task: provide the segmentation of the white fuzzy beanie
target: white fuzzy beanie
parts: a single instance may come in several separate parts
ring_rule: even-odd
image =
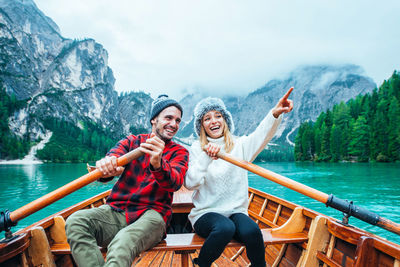
[[[234,125],[231,113],[227,110],[225,105],[221,99],[217,98],[208,97],[198,102],[194,109],[194,129],[197,135],[200,136],[201,124],[203,116],[208,112],[213,110],[221,112],[221,113],[227,124],[229,129],[232,134],[234,133]]]

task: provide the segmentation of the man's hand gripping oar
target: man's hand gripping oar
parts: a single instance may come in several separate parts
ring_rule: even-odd
[[[111,160],[110,164],[116,166],[116,172],[111,172],[107,169],[96,169],[65,185],[43,196],[20,208],[11,212],[7,210],[0,213],[0,233],[4,230],[6,231],[6,238],[12,237],[10,230],[12,226],[16,225],[18,221],[36,212],[60,199],[81,188],[101,178],[117,175],[121,174],[124,166],[143,155],[142,148],[138,148],[133,150],[118,158]]]

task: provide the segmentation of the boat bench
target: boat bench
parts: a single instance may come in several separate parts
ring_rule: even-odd
[[[183,234],[168,234],[165,239],[149,250],[150,251],[174,251],[178,254],[181,254],[181,266],[189,266],[189,254],[194,253],[196,250],[201,248],[205,239],[194,233],[187,233]],[[299,233],[274,233],[271,228],[269,229],[261,229],[265,245],[292,243],[302,243],[308,240],[307,234],[301,232]],[[54,244],[51,246],[51,250],[54,255],[63,255],[71,253],[68,242],[63,244]],[[231,242],[227,244],[227,247],[242,247],[243,244],[233,239]],[[101,248],[102,252],[106,252],[106,248]]]
[[[286,223],[276,228],[267,228],[261,229],[265,245],[299,243],[303,243],[308,241],[308,234],[303,232],[305,225],[305,218],[303,215],[303,209],[299,207],[296,207]],[[166,238],[148,251],[174,251],[178,254],[181,254],[181,266],[186,267],[189,263],[189,255],[202,247],[205,239],[194,233],[184,233],[180,234],[167,234]],[[51,252],[55,255],[63,255],[71,253],[69,245],[66,241],[65,230],[62,238],[58,238],[59,242],[55,242],[51,247]],[[60,216],[56,216],[54,219],[54,227],[57,229],[65,229],[65,220]],[[239,251],[243,250],[243,244],[233,239],[226,247],[242,247]],[[100,248],[105,253],[107,248]]]
[[[189,259],[188,255],[194,252],[202,247],[205,239],[194,233],[190,233],[186,234],[170,234],[163,240],[161,242],[151,249],[151,251],[168,251],[172,250],[176,253],[181,254],[181,266],[189,266]],[[307,234],[303,233],[294,233],[290,234],[284,233],[275,233],[271,231],[273,229],[261,229],[265,246],[266,245],[278,244],[297,243],[301,243],[306,242],[308,238]],[[230,241],[226,247],[242,247],[243,244],[235,240]]]

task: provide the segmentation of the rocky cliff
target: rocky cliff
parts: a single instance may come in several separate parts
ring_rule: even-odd
[[[46,131],[40,121],[50,117],[72,122],[79,127],[84,121],[90,121],[102,127],[119,135],[128,133],[127,129],[141,127],[149,129],[149,122],[143,127],[143,114],[133,111],[143,103],[146,107],[152,98],[146,93],[130,94],[129,98],[120,100],[114,88],[115,81],[112,70],[108,66],[108,55],[106,50],[92,39],[74,40],[63,38],[56,24],[42,13],[31,0],[0,0],[0,79],[8,94],[15,95],[17,99],[26,101],[25,107],[15,112],[10,119],[10,129],[19,136],[27,136],[31,139],[43,138]]]
[[[38,9],[32,0],[0,0],[0,83],[9,95],[13,95],[26,104],[14,112],[9,119],[9,126],[12,132],[29,140],[43,139],[48,131],[44,126],[43,121],[49,118],[55,118],[69,122],[80,127],[86,122],[94,123],[118,136],[126,134],[146,131],[150,130],[149,111],[152,98],[146,92],[135,92],[119,96],[114,88],[114,78],[112,70],[108,66],[108,54],[104,47],[93,39],[73,40],[62,37],[58,26]],[[273,142],[289,145],[294,142],[295,132],[300,123],[306,120],[313,120],[323,111],[340,102],[371,91],[376,86],[372,80],[364,75],[360,67],[352,65],[331,66],[325,65],[300,67],[285,77],[270,81],[260,88],[245,96],[228,96],[222,97],[234,118],[237,135],[247,134],[254,130],[260,121],[290,86],[296,87],[291,96],[295,104],[294,111],[285,117]],[[185,96],[180,101],[184,109],[183,123],[179,134],[180,138],[194,136],[192,115],[195,104],[205,95],[197,94]]]

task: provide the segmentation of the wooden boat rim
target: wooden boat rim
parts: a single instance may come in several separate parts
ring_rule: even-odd
[[[287,248],[295,246],[299,249],[305,251],[312,249],[316,242],[322,242],[317,246],[326,246],[312,252],[319,261],[335,263],[332,252],[336,245],[336,240],[342,240],[339,244],[344,242],[357,248],[356,257],[348,259],[356,261],[357,257],[363,257],[362,263],[370,260],[370,256],[363,249],[368,251],[374,249],[387,257],[392,257],[396,267],[400,261],[399,255],[400,245],[374,234],[351,225],[345,225],[331,217],[311,209],[296,204],[281,198],[251,187],[247,189],[249,194],[249,216],[257,222],[262,229],[277,236],[286,234],[290,237],[287,242],[276,243],[267,241],[279,239],[264,238],[266,246],[275,246],[281,244],[281,251],[274,261],[278,262],[283,256]],[[53,256],[57,259],[66,255],[71,255],[66,240],[60,243],[58,234],[52,236],[65,226],[65,219],[75,211],[85,208],[92,208],[106,203],[106,198],[112,190],[108,190],[70,206],[16,232],[20,236],[14,241],[0,247],[0,262],[8,261],[26,253],[35,242],[31,240],[30,233],[32,237],[36,235],[38,229],[42,229],[43,235],[47,237]],[[184,257],[188,250],[195,254],[201,246],[201,241],[189,245],[180,239],[185,236],[184,232],[174,232],[173,228],[172,234],[167,234],[169,238],[157,245],[154,250],[147,251],[142,255],[147,259],[155,260],[157,253],[174,253],[183,259],[188,260],[188,254]],[[187,214],[193,206],[191,199],[192,192],[183,187],[175,193],[172,208],[176,218],[183,218],[179,213]],[[235,250],[234,254],[241,255],[240,243],[233,243],[227,249]],[[315,225],[320,223],[327,234],[319,233],[315,235]],[[293,246],[296,234],[302,235],[298,244]],[[167,241],[172,239],[178,240],[177,245]],[[194,241],[198,238],[193,233],[187,236],[192,236]],[[60,226],[60,221],[64,221],[64,226]],[[296,259],[303,262],[309,262],[302,259]],[[300,223],[304,226],[295,226]],[[320,234],[325,237],[321,239]],[[328,233],[330,238],[326,239]],[[243,257],[239,261],[243,262]],[[143,266],[141,262],[138,266]]]
[[[267,195],[269,199],[278,202],[284,203],[287,207],[293,209],[300,206],[303,210],[303,214],[311,218],[314,218],[318,216],[322,216],[328,218],[328,225],[332,225],[333,228],[335,224],[336,225],[340,225],[344,227],[348,231],[352,231],[356,232],[360,235],[373,237],[378,238],[386,242],[389,242],[396,246],[397,244],[380,236],[359,228],[350,224],[346,225],[341,222],[337,219],[319,212],[278,197],[254,188],[249,186],[248,191],[253,192],[259,195]],[[42,226],[45,228],[53,224],[53,218],[60,215],[69,216],[74,212],[88,205],[88,204],[104,198],[110,194],[111,190],[110,189],[103,192],[64,209],[49,216],[35,223],[17,231],[15,234],[20,234],[28,231],[33,228],[37,226]],[[174,195],[184,194],[186,195],[191,195],[191,191],[182,186],[181,189],[174,193]],[[177,202],[173,202],[172,206],[178,207],[188,205],[188,201],[181,201]],[[339,236],[342,238],[350,239],[344,236]],[[331,232],[334,236],[339,234]],[[350,243],[354,244],[354,240]],[[175,195],[174,200],[177,198]]]

